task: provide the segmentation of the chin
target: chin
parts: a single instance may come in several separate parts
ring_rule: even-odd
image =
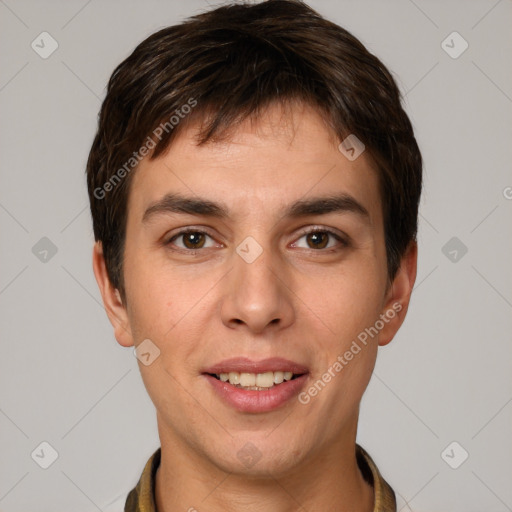
[[[273,435],[269,438],[269,431],[261,432],[253,432],[238,436],[223,443],[223,448],[231,450],[229,451],[222,450],[215,459],[217,466],[224,471],[242,476],[268,479],[269,474],[276,477],[285,475],[295,468],[304,457],[304,439],[297,443],[290,442],[289,435],[286,440]]]

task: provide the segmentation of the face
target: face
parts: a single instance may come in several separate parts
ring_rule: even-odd
[[[227,141],[196,146],[194,125],[182,132],[167,153],[154,160],[143,160],[134,174],[128,204],[124,270],[127,307],[111,296],[101,270],[101,252],[96,249],[95,270],[119,344],[130,346],[149,340],[161,353],[149,366],[138,362],[144,383],[157,411],[159,436],[225,471],[246,474],[285,474],[303,463],[310,465],[332,456],[334,446],[355,440],[359,404],[374,367],[378,345],[389,342],[403,320],[415,274],[415,253],[407,257],[392,286],[388,286],[383,220],[377,175],[365,153],[353,161],[348,160],[316,112],[307,106],[295,107],[285,123],[280,107],[272,106],[258,122],[245,121]],[[247,463],[253,456],[261,457],[257,464]]]

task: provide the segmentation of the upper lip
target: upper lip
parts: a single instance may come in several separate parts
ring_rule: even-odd
[[[204,369],[202,373],[216,374],[233,372],[244,373],[263,373],[273,371],[291,372],[295,374],[303,374],[308,373],[308,369],[304,366],[298,363],[279,357],[268,358],[260,361],[255,361],[245,357],[237,357],[224,360],[209,367]]]

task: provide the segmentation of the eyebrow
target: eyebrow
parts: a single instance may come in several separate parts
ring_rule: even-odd
[[[221,219],[229,219],[229,210],[226,205],[202,198],[192,197],[186,197],[176,193],[170,193],[150,205],[145,211],[141,222],[146,223],[155,216],[160,214],[177,213],[204,216]],[[287,207],[282,213],[280,218],[297,218],[316,215],[324,215],[332,213],[354,213],[366,221],[370,220],[369,211],[353,197],[348,194],[341,194],[299,200]]]

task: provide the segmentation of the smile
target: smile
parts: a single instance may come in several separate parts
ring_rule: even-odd
[[[270,371],[263,373],[244,373],[234,372],[215,374],[214,376],[219,380],[223,382],[228,382],[232,385],[241,389],[262,391],[272,388],[286,381],[289,381],[300,376],[289,371],[285,372],[281,371]]]

